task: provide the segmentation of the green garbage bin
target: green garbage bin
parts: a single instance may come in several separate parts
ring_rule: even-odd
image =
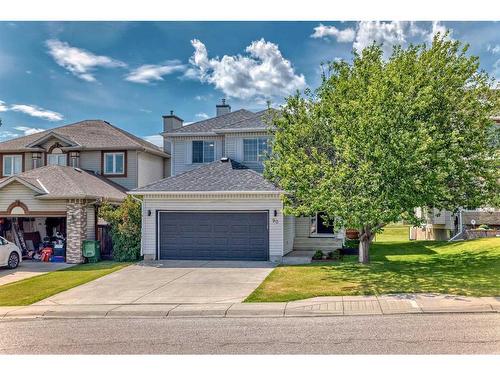
[[[84,257],[87,258],[88,262],[93,263],[97,262],[101,259],[100,252],[100,243],[99,241],[89,240],[84,240],[82,246],[82,252]]]

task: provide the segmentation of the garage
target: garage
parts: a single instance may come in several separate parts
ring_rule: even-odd
[[[158,211],[157,215],[158,221],[158,259],[215,260],[269,260],[269,213],[264,211],[215,212],[211,211],[197,212],[193,211]]]

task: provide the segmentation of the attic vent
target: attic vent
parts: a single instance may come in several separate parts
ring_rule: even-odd
[[[229,160],[229,158],[225,157],[223,157],[219,160],[222,162],[228,162]]]

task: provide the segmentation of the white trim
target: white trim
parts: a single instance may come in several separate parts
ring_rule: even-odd
[[[232,133],[236,133],[249,132],[256,133],[258,133],[256,132],[269,134],[269,133],[268,129],[264,128],[220,128],[222,129],[217,129],[215,130],[216,134]]]
[[[38,182],[43,189],[48,194],[49,192],[43,184],[39,179],[35,180]]]
[[[103,152],[103,174],[112,176],[113,175],[121,175],[125,174],[126,168],[125,161],[126,163],[126,158],[127,158],[124,151],[117,151],[115,152]],[[116,156],[120,154],[123,156],[123,168],[121,172],[117,172],[116,169],[117,164],[116,163]],[[106,158],[107,155],[113,155],[113,164],[112,171],[110,172],[106,170],[107,163]]]

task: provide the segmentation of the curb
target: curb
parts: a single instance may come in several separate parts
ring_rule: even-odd
[[[203,317],[222,318],[263,318],[304,317],[388,315],[466,313],[500,313],[500,299],[496,297],[466,297],[443,295],[393,295],[391,296],[356,296],[334,297],[318,297],[305,300],[286,302],[254,303],[170,304],[86,305],[39,305],[7,307],[0,307],[0,321],[20,319],[53,318],[195,318]]]

